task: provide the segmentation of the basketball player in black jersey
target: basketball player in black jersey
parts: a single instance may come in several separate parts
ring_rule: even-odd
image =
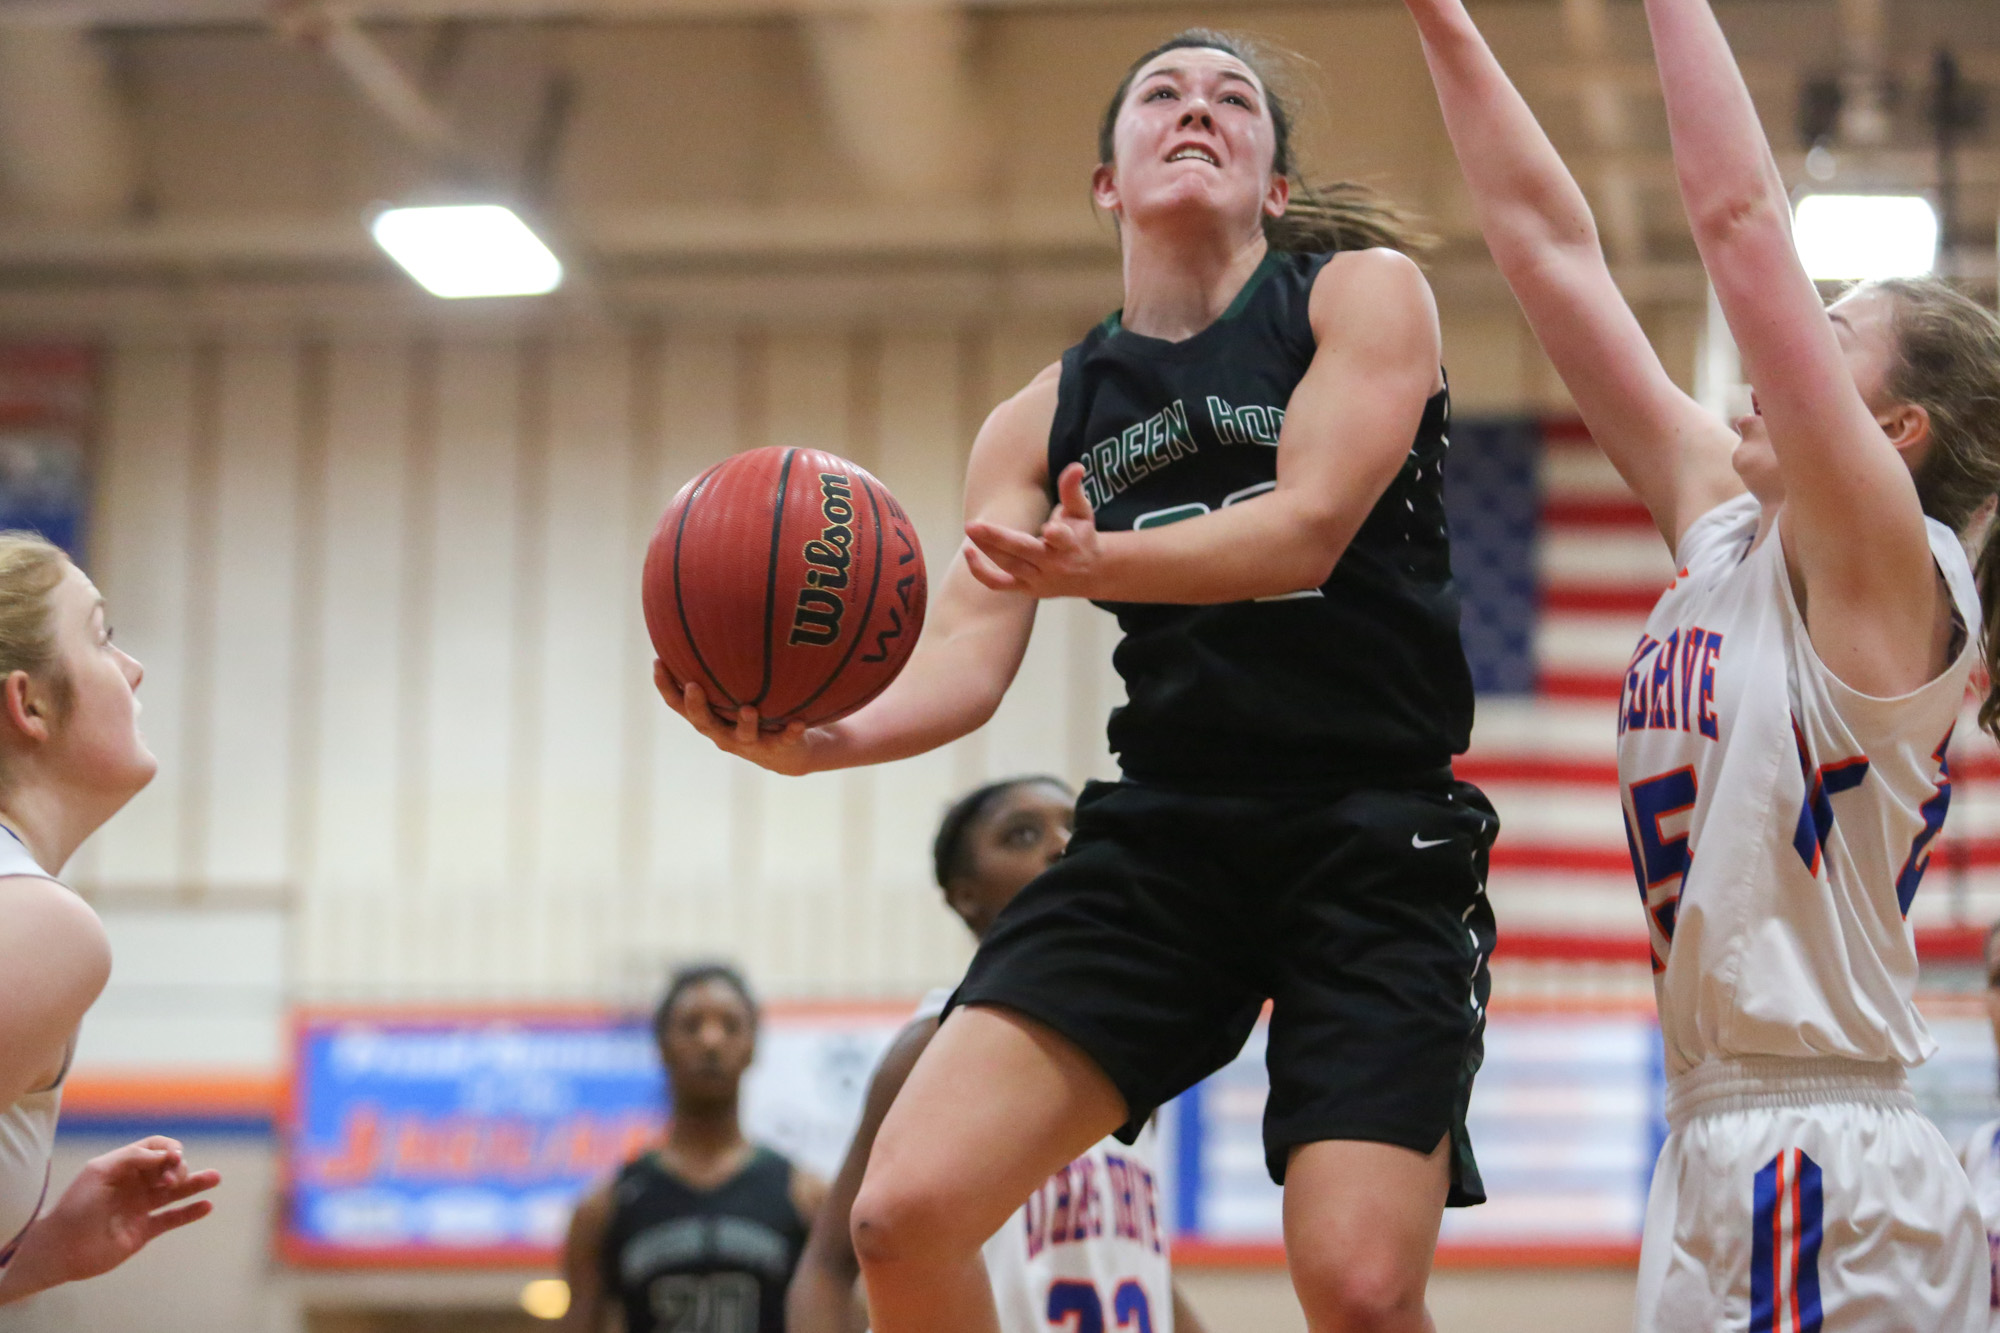
[[[678,972],[656,1012],[654,1026],[672,1097],[672,1117],[662,1145],[625,1165],[614,1179],[585,1198],[573,1218],[563,1262],[572,1300],[563,1326],[574,1333],[606,1333],[612,1310],[621,1311],[623,1333],[784,1333],[784,1296],[814,1217],[826,1194],[825,1184],[775,1152],[745,1139],[738,1115],[739,1084],[754,1055],[758,1010],[741,975],[722,965],[703,965]]]
[[[941,579],[927,630],[909,666],[877,702],[833,726],[761,737],[751,709],[730,729],[712,720],[699,688],[662,692],[706,736],[781,773],[898,759],[961,737],[990,718],[1020,663],[1040,598],[1085,596],[1114,610],[1126,635],[1114,655],[1131,700],[1110,722],[1126,780],[1085,790],[1066,857],[1015,898],[989,931],[943,1023],[884,1120],[852,1218],[877,1333],[994,1333],[979,1246],[1047,1174],[1111,1130],[1130,1134],[1163,1102],[1233,1057],[1267,998],[1273,1001],[1265,1139],[1270,1174],[1284,1184],[1288,1262],[1313,1330],[1427,1330],[1423,1296],[1443,1208],[1484,1197],[1463,1120],[1481,1050],[1492,920],[1482,883],[1498,820],[1449,765],[1468,742],[1473,698],[1458,635],[1440,478],[1449,420],[1435,304],[1388,211],[1353,189],[1315,194],[1294,179],[1287,113],[1244,44],[1192,31],[1140,58],[1106,109],[1092,189],[1120,228],[1125,307],[991,414],[967,463],[967,544]]]

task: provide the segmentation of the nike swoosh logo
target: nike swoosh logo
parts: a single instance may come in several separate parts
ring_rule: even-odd
[[[1449,837],[1426,841],[1413,833],[1411,844],[1413,848],[1420,850],[1442,845],[1451,841]]]

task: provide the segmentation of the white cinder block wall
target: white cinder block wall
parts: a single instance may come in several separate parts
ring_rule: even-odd
[[[1078,330],[1048,325],[795,333],[732,325],[446,341],[399,337],[119,341],[107,351],[90,569],[107,593],[119,639],[146,664],[143,728],[163,762],[158,780],[81,852],[71,877],[110,913],[197,904],[284,916],[291,990],[303,999],[548,998],[643,994],[673,958],[726,954],[776,994],[907,994],[955,975],[968,944],[929,886],[928,837],[946,799],[990,775],[1048,769],[1076,781],[1110,772],[1102,720],[1120,690],[1107,661],[1116,626],[1082,603],[1046,606],[1016,689],[992,724],[943,752],[883,768],[785,781],[717,754],[655,698],[636,589],[642,553],[661,508],[685,479],[729,453],[767,443],[832,448],[876,470],[919,521],[934,577],[956,550],[963,460],[983,411],[1059,352]]]

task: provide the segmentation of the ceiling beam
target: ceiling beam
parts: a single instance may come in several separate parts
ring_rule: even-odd
[[[134,191],[133,155],[124,115],[113,90],[104,57],[88,30],[71,25],[0,22],[0,163],[12,195],[33,218],[55,222],[102,222],[118,217],[130,207]]]
[[[956,5],[879,4],[863,12],[810,14],[803,25],[837,138],[845,153],[879,195],[896,199],[919,199],[939,194],[961,195],[976,177],[975,120],[967,55],[971,27],[966,12]]]
[[[463,143],[447,116],[437,109],[388,53],[365,32],[352,14],[309,0],[282,0],[267,11],[280,34],[321,52],[346,77],[362,100],[417,149],[434,158],[452,162],[466,157]]]
[[[872,205],[788,204],[720,204],[629,210],[579,208],[566,214],[564,233],[606,263],[834,256],[1067,254],[1115,254],[1116,238],[1110,225],[1078,201],[1010,206],[976,199],[886,202]],[[379,260],[359,208],[351,215],[174,215],[82,225],[14,221],[0,227],[0,276],[75,271],[301,265]],[[1922,187],[1935,163],[1927,151],[1878,150],[1846,155],[1842,176],[1868,185]],[[1676,186],[1672,160],[1666,152],[1624,152],[1615,156],[1637,189],[1669,192]],[[2000,148],[1964,151],[1960,171],[1966,187],[2000,189]],[[1790,181],[1804,179],[1803,153],[1779,153],[1779,168]],[[1604,163],[1599,154],[1572,154],[1579,175],[1595,175]]]

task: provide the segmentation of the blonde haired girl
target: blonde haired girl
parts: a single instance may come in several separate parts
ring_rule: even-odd
[[[208,1215],[210,1202],[189,1199],[219,1183],[216,1171],[189,1172],[178,1141],[154,1135],[94,1159],[45,1213],[58,1104],[80,1021],[109,978],[110,956],[103,926],[89,906],[54,878],[79,845],[149,782],[158,765],[136,730],[141,665],[113,644],[102,597],[86,575],[56,547],[31,534],[0,533],[0,976],[7,980],[0,998],[0,1305],[114,1268],[160,1234]]]

